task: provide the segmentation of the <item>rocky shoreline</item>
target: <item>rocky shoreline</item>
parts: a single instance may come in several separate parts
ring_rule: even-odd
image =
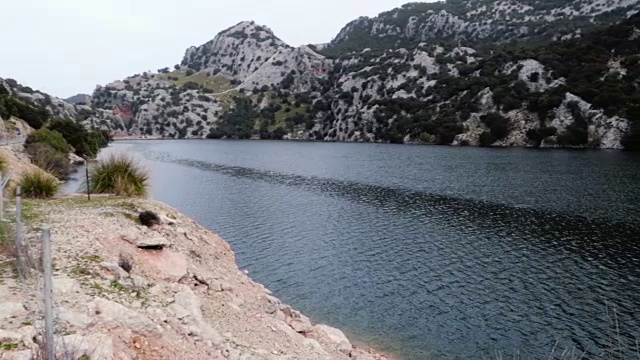
[[[354,346],[340,330],[321,324],[313,324],[309,318],[283,303],[262,285],[255,282],[236,265],[234,253],[227,242],[168,205],[148,199],[132,199],[108,196],[96,197],[89,202],[84,196],[69,196],[51,200],[25,201],[30,231],[27,239],[32,254],[38,254],[38,237],[42,226],[50,227],[54,252],[54,298],[58,352],[68,351],[77,359],[199,359],[330,359],[387,360],[388,356]],[[27,283],[18,282],[4,266],[0,283],[0,343],[0,359],[7,360],[33,359],[38,352],[42,337],[42,299],[37,274]],[[139,224],[137,217],[141,211],[152,211],[160,216],[163,224],[150,228]]]

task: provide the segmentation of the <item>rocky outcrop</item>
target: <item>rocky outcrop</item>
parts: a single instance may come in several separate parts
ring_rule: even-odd
[[[54,243],[54,311],[56,315],[56,348],[59,356],[67,355],[74,359],[86,357],[93,359],[311,359],[386,359],[385,356],[354,348],[341,331],[325,325],[313,324],[310,319],[282,302],[263,286],[254,282],[237,267],[231,247],[217,236],[168,206],[151,200],[98,197],[88,203],[80,196],[35,203],[33,210],[39,220],[51,226]],[[29,358],[40,351],[42,322],[38,287],[18,284],[9,276],[0,280],[0,294],[13,294],[0,303],[0,340],[4,343],[1,359]],[[153,211],[167,221],[151,229],[136,224],[130,215],[143,210]],[[162,243],[164,247],[142,248],[135,245],[143,242],[153,244]],[[27,239],[29,247],[37,247],[37,233]],[[185,261],[181,271],[171,259],[177,256]]]
[[[503,1],[468,0],[439,3],[412,3],[372,18],[362,17],[348,24],[330,44],[293,47],[280,40],[269,28],[248,20],[223,31],[207,43],[187,49],[180,65],[134,75],[96,88],[88,105],[73,105],[10,81],[3,81],[3,88],[46,108],[54,116],[75,117],[83,126],[111,131],[116,137],[162,138],[312,139],[330,141],[365,141],[459,145],[621,148],[630,132],[634,109],[637,67],[635,42],[639,18],[637,4],[630,0],[580,0],[548,4],[532,1]],[[544,45],[519,51],[495,46],[506,41],[543,41]],[[582,116],[563,104],[563,98],[579,94]],[[575,73],[562,64],[584,56],[595,59],[592,64],[578,63]],[[500,126],[486,124],[487,115],[504,117]],[[623,22],[602,31],[593,29],[619,21]],[[490,105],[484,93],[490,91]]]
[[[532,1],[501,1],[471,0],[462,2],[448,1],[440,4],[418,3],[410,3],[390,11],[384,12],[373,18],[361,17],[347,24],[331,42],[323,50],[332,53],[337,51],[354,50],[362,50],[368,47],[378,47],[382,44],[398,44],[409,45],[432,40],[463,40],[471,44],[482,44],[488,42],[506,42],[512,40],[537,39],[567,39],[575,37],[602,21],[608,21],[614,16],[621,20],[637,11],[637,4],[632,0],[617,0],[613,1],[593,0],[562,1],[551,4]],[[571,19],[573,25],[566,28],[567,19]]]

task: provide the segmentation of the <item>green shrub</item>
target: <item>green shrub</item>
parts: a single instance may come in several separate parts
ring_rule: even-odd
[[[40,199],[53,197],[58,192],[60,185],[57,179],[49,174],[41,171],[31,171],[23,174],[18,182],[18,184],[21,188],[23,196],[29,198],[40,198]]]
[[[28,145],[25,150],[30,157],[33,164],[50,173],[60,179],[66,179],[72,170],[72,167],[67,153],[56,151],[49,143],[43,142],[37,142]]]
[[[25,142],[27,148],[31,145],[37,143],[45,143],[49,145],[53,150],[63,153],[68,153],[71,151],[71,147],[60,133],[56,131],[53,131],[47,128],[41,128],[29,134],[26,139]]]
[[[72,120],[66,119],[53,119],[48,126],[51,130],[59,132],[67,142],[70,145],[75,149],[75,153],[80,156],[83,157],[95,158],[102,147],[106,147],[110,140],[109,135],[101,131],[90,131],[86,129],[79,124]]]
[[[123,196],[145,196],[147,193],[147,188],[149,177],[147,171],[140,166],[134,159],[126,155],[113,155],[105,159],[100,161],[90,169],[90,187],[92,192],[97,193],[108,193]]]

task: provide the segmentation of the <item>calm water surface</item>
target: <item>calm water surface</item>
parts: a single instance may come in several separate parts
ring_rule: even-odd
[[[596,348],[608,348],[613,333],[631,357],[632,344],[640,334],[640,156],[616,151],[550,151],[357,144],[250,141],[133,141],[114,143],[106,152],[129,152],[141,158],[152,173],[152,197],[171,204],[222,235],[234,247],[240,267],[248,269],[253,278],[271,288],[282,300],[307,313],[316,321],[338,326],[355,338],[394,353],[403,359],[471,359],[511,357],[518,352],[523,359],[546,359],[558,340],[557,353],[566,348],[589,352],[585,358],[598,358]],[[620,337],[610,322],[619,319]]]

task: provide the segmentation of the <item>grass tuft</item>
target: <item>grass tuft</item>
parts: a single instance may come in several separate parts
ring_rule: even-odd
[[[4,174],[5,173],[7,172],[8,166],[7,161],[4,156],[1,156],[0,154],[0,172]]]
[[[90,171],[90,181],[91,191],[95,193],[110,194],[114,194],[120,196],[146,196],[149,177],[148,172],[143,168],[132,158],[123,154],[121,155],[113,155],[104,160],[99,161]]]
[[[22,195],[27,198],[36,198],[41,199],[50,198],[56,195],[60,187],[58,180],[53,176],[41,171],[31,171],[23,174],[17,184],[22,188]]]

